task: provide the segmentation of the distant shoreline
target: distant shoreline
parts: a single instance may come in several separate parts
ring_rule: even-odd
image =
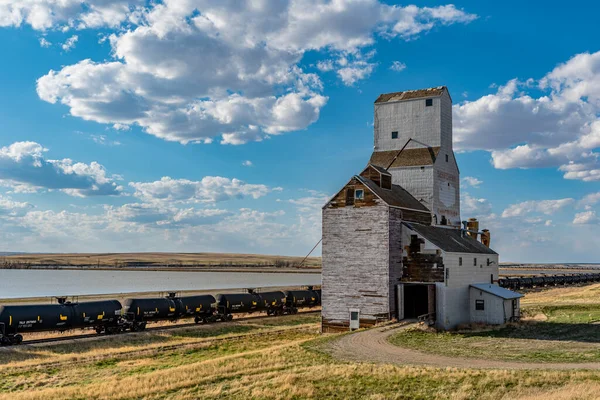
[[[54,265],[17,265],[9,267],[0,266],[0,270],[57,270],[86,271],[148,271],[171,272],[228,272],[251,273],[296,273],[300,274],[321,273],[321,268],[317,267],[284,268],[272,267],[266,267],[253,265],[235,266],[192,266],[188,267],[184,266],[153,265],[132,267],[133,266],[120,267],[85,265],[68,265],[64,266]]]

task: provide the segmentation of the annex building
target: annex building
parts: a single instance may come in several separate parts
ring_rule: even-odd
[[[519,294],[497,287],[499,256],[489,246],[490,235],[487,230],[479,231],[477,220],[462,224],[460,214],[460,174],[453,151],[452,138],[452,101],[446,86],[427,89],[383,94],[375,101],[374,130],[374,150],[368,164],[356,175],[323,207],[322,290],[322,326],[324,331],[364,327],[392,319],[419,319],[429,321],[441,329],[450,329],[469,322],[497,324],[517,319],[519,315]]]

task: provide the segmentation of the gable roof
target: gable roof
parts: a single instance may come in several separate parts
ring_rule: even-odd
[[[382,188],[370,179],[358,175],[354,177],[366,186],[380,199],[390,206],[414,210],[428,213],[431,211],[401,186],[393,184],[391,190]]]
[[[386,167],[383,167],[369,163],[366,168],[371,167],[378,171],[379,173],[387,175],[391,175],[391,173],[384,168]]]
[[[437,97],[441,96],[447,90],[447,86],[440,86],[438,87],[428,88],[415,90],[411,90],[400,92],[394,92],[390,93],[382,94],[376,99],[375,104],[381,103],[401,101],[420,98]]]
[[[369,163],[383,168],[391,168],[413,166],[418,166],[433,165],[435,162],[440,151],[440,147],[432,147],[426,148],[405,149],[399,154],[400,150],[382,151],[376,151],[372,153]],[[389,165],[393,160],[393,165]],[[398,156],[394,161],[394,159],[398,154]]]
[[[465,253],[490,254],[497,254],[496,252],[468,235],[462,233],[460,229],[430,226],[414,223],[403,222],[404,225],[416,232],[433,244],[443,250],[448,252]]]
[[[488,293],[506,300],[514,299],[524,297],[524,295],[501,287],[496,285],[490,284],[471,284],[470,286],[474,288]]]

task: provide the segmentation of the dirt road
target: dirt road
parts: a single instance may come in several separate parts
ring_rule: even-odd
[[[600,369],[600,363],[532,363],[479,359],[458,358],[425,353],[396,346],[388,342],[388,338],[400,330],[416,326],[412,324],[403,324],[371,329],[344,336],[334,341],[330,345],[329,352],[338,359],[361,362],[367,362],[386,363],[404,365],[420,365],[436,367],[474,368],[481,369],[552,369],[561,370],[584,369]]]

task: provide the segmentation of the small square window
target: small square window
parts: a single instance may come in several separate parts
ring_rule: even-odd
[[[364,190],[361,189],[357,189],[355,192],[355,199],[358,200],[364,200]]]
[[[426,106],[429,107],[433,105],[433,99],[426,99]]]
[[[475,308],[477,311],[481,311],[485,310],[484,301],[485,300],[476,300],[475,303]]]
[[[462,257],[459,257],[459,266],[462,266],[463,260],[462,262]]]
[[[398,133],[397,131],[393,131],[391,134],[392,139],[397,139],[398,137]]]

